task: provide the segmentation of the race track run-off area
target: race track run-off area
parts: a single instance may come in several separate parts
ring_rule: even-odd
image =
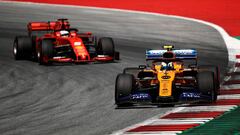
[[[15,0],[13,1],[26,2],[48,3],[52,4],[73,5],[79,6],[100,7],[104,8],[121,9],[139,11],[149,12],[170,15],[174,15],[192,18],[198,19],[213,23],[218,25],[224,28],[230,35],[235,36],[240,36],[240,26],[239,19],[240,21],[239,6],[240,2],[237,0],[203,0],[199,1],[187,0],[159,0],[155,1],[143,0],[69,0],[65,1],[53,0]]]
[[[1,29],[0,40],[3,44],[0,50],[0,61],[1,65],[0,70],[1,74],[0,79],[2,83],[0,86],[0,107],[2,111],[0,113],[0,133],[5,135],[18,134],[55,134],[59,135],[72,134],[140,134],[172,134],[181,133],[185,130],[203,125],[213,119],[218,117],[236,107],[240,104],[239,79],[239,40],[231,37],[227,34],[238,36],[237,32],[230,27],[225,25],[229,23],[215,25],[214,22],[208,22],[182,17],[167,15],[160,15],[153,13],[149,13],[130,11],[105,9],[88,7],[66,6],[28,3],[0,2]],[[114,85],[117,74],[121,72],[124,67],[137,66],[144,63],[144,51],[148,48],[158,49],[163,44],[172,44],[179,48],[196,48],[199,52],[199,59],[201,64],[211,64],[220,66],[222,79],[221,93],[217,102],[213,104],[191,105],[179,106],[172,108],[158,108],[154,107],[126,109],[115,109],[114,100]],[[116,48],[121,52],[121,61],[118,63],[100,64],[56,66],[44,67],[30,61],[14,61],[11,50],[13,40],[16,35],[26,34],[26,24],[30,21],[45,21],[57,19],[58,18],[69,18],[71,23],[82,31],[90,31],[100,36],[109,36],[113,37],[116,44]],[[95,5],[89,1],[90,5],[78,4],[82,6],[95,6],[100,7],[115,8],[114,6],[106,5],[100,0],[100,4],[105,6]],[[227,2],[226,9],[236,7]],[[219,25],[227,28],[227,32],[217,25]],[[234,14],[231,19],[236,19],[238,15]],[[35,2],[44,2],[51,3],[50,1],[32,1]],[[156,12],[166,14],[165,10]],[[67,3],[65,4],[78,5],[74,3]],[[189,13],[185,17],[192,17]],[[204,20],[206,21],[212,17],[210,16]],[[128,8],[116,7],[122,9],[130,9]],[[168,10],[172,13],[176,10]],[[129,8],[132,4],[127,4]],[[198,19],[202,18],[194,17]]]

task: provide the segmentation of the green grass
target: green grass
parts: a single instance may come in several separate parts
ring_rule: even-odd
[[[228,112],[226,112],[221,116],[197,127],[187,130],[180,134],[181,135],[240,135],[240,107],[238,107]]]
[[[234,37],[240,40],[240,36],[236,36],[238,37]]]

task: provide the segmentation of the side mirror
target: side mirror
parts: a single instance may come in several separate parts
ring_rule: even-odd
[[[142,69],[140,70],[145,69],[148,67],[145,65],[139,65],[139,69]]]

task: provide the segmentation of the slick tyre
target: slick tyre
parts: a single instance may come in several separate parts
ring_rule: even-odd
[[[201,71],[203,72],[199,72],[197,75],[198,88],[200,92],[204,95],[210,96],[210,102],[215,102],[217,98],[217,94],[214,89],[215,89],[214,78],[214,73],[209,71]]]
[[[114,43],[112,38],[103,37],[105,38],[100,38],[98,42],[97,49],[99,55],[107,55],[113,57],[114,57],[115,52],[115,48]]]
[[[33,49],[32,53],[33,51],[32,56],[32,60],[36,62],[38,61],[37,53],[36,44],[37,37],[35,36],[33,36],[31,37],[32,41],[32,51]]]
[[[13,53],[15,60],[17,60],[30,59],[32,56],[33,48],[32,43],[32,39],[30,37],[26,36],[17,36],[14,41],[13,46]]]
[[[120,99],[124,97],[130,96],[131,93],[134,87],[134,76],[129,74],[119,74],[116,79],[115,88],[115,102],[118,107],[123,106],[127,106],[132,105],[127,101],[126,100],[124,101]]]
[[[217,92],[218,93],[219,93],[220,85],[220,72],[219,67],[210,65],[201,65],[203,66],[199,66],[199,71],[210,71],[214,73],[214,79],[215,85],[215,89]]]
[[[38,55],[38,60],[40,65],[48,65],[52,63],[49,60],[53,58],[54,54],[53,41],[52,39],[43,39],[39,49],[38,50],[37,57]]]

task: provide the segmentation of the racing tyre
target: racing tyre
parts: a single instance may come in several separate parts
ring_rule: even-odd
[[[114,59],[116,60],[120,60],[120,52],[115,51],[114,54]]]
[[[203,66],[199,66],[199,70],[202,71],[210,71],[214,73],[214,79],[216,91],[218,91],[220,88],[220,72],[219,67],[215,66],[207,65],[201,65]]]
[[[118,107],[127,106],[132,105],[127,101],[121,101],[120,99],[124,97],[130,96],[131,93],[134,87],[134,76],[129,74],[118,74],[117,79],[116,77],[115,92],[115,102]]]
[[[15,38],[13,46],[13,53],[15,60],[28,59],[30,59],[32,56],[33,47],[32,46],[32,39],[30,37],[26,36],[19,36]]]
[[[32,41],[32,60],[36,62],[38,61],[37,52],[36,45],[36,41],[37,37],[36,36],[33,36],[31,37]]]
[[[97,48],[98,54],[102,55],[106,55],[114,57],[115,51],[114,43],[112,38],[111,38],[103,37],[105,38],[100,38],[98,42]]]
[[[43,38],[42,43],[37,53],[38,58],[40,66],[41,65],[47,65],[52,63],[48,60],[53,58],[54,51],[53,44],[53,40],[51,39],[44,39]]]
[[[214,73],[209,71],[201,71],[203,72],[199,72],[197,75],[198,88],[200,92],[204,95],[210,96],[211,98],[210,97],[210,102],[215,102],[217,98],[217,95],[215,91],[214,77]]]

